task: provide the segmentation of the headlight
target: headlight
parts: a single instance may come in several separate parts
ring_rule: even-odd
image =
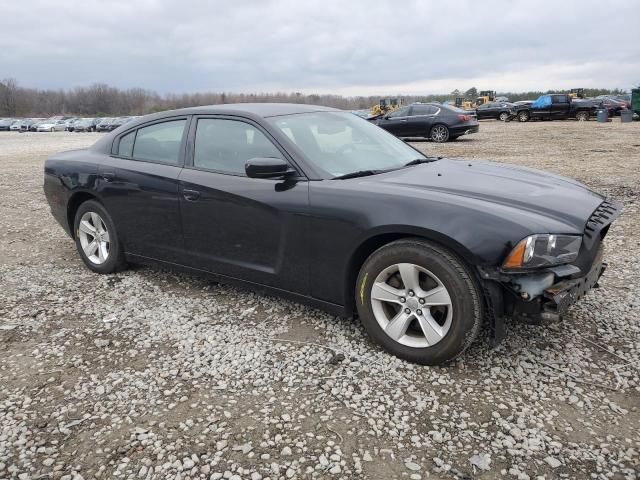
[[[582,236],[566,235],[540,234],[538,235],[532,235],[520,241],[507,257],[503,264],[503,268],[507,269],[530,268],[535,268],[570,263],[574,261],[578,255],[582,240]]]

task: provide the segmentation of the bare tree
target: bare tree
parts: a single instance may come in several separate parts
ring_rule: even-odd
[[[0,82],[0,112],[4,115],[13,117],[18,115],[19,93],[19,89],[17,81],[11,78],[7,78]]]
[[[171,93],[163,95],[140,88],[121,90],[102,83],[67,90],[55,89],[42,90],[20,87],[15,79],[5,79],[0,84],[0,116],[46,116],[58,114],[94,116],[137,115],[177,108],[228,103],[263,102],[283,102],[322,105],[348,110],[369,108],[387,95],[347,97],[330,94],[304,94],[300,92],[270,92],[239,93],[225,92],[205,92],[186,94]],[[463,94],[457,89],[448,94],[417,96],[404,96],[405,103],[434,101],[443,102]],[[528,92],[512,93],[499,93],[508,97],[513,101],[523,99],[533,99],[546,92]],[[596,89],[584,89],[587,96],[622,92],[618,90]],[[467,97],[474,98],[478,95],[475,88],[471,88],[465,93]]]

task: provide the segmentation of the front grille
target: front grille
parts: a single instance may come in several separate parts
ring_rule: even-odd
[[[614,219],[620,214],[621,206],[613,202],[605,200],[596,209],[589,218],[586,223],[584,231],[584,235],[590,239],[591,239],[599,232],[606,234],[607,228]],[[601,239],[605,236],[601,234]]]

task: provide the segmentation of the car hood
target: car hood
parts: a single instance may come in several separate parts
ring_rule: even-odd
[[[442,159],[434,162],[401,169],[383,174],[359,179],[369,182],[375,182],[381,190],[395,189],[418,197],[422,193],[436,192],[444,195],[477,200],[535,214],[538,221],[542,218],[549,218],[566,225],[576,232],[582,232],[587,220],[605,198],[577,181],[550,173],[517,166],[487,162]]]

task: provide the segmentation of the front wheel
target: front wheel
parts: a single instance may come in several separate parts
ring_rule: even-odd
[[[439,143],[443,143],[449,141],[449,129],[445,125],[439,124],[432,127],[430,133],[430,137],[432,141]]]
[[[521,122],[526,122],[529,120],[530,116],[528,112],[524,111],[518,114],[518,120]]]
[[[577,120],[580,121],[588,121],[589,119],[589,113],[585,111],[579,111],[581,112],[577,112],[576,117]]]
[[[501,112],[499,115],[499,120],[506,122],[509,117],[510,116],[508,112]]]
[[[113,221],[104,207],[98,201],[90,200],[81,204],[75,215],[74,228],[76,244],[77,249],[83,261],[88,268],[97,273],[111,273],[121,270],[125,265],[123,248],[118,238]]]
[[[419,239],[407,239],[393,242],[375,251],[365,262],[359,274],[356,286],[356,302],[360,319],[371,338],[392,354],[409,361],[425,365],[437,365],[454,359],[469,347],[477,335],[482,321],[482,303],[477,282],[464,262],[451,252],[433,243]]]

